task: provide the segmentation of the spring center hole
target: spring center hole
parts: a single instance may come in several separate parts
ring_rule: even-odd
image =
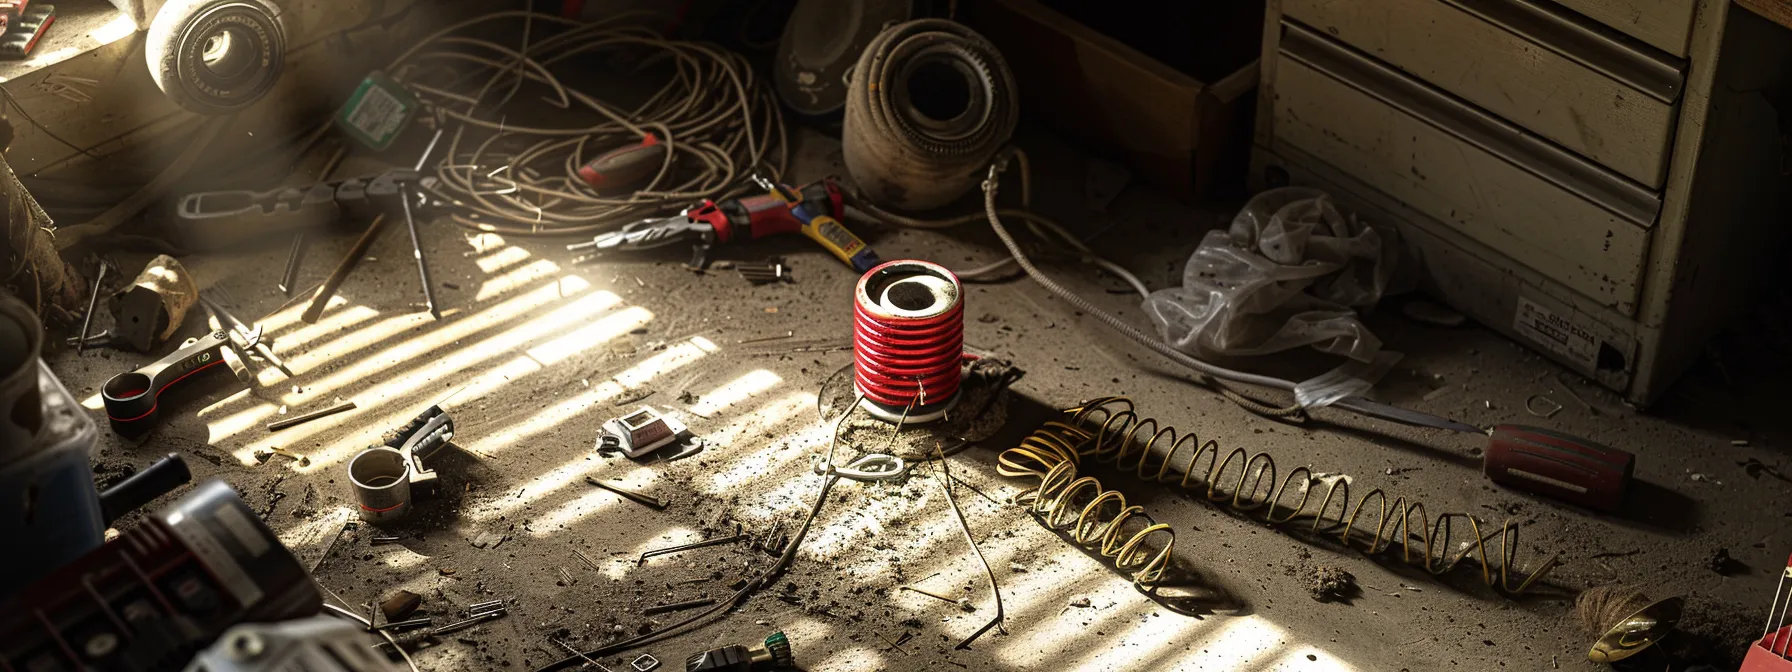
[[[890,305],[906,311],[919,311],[932,307],[936,301],[936,295],[923,283],[911,281],[902,281],[890,286],[885,296]]]

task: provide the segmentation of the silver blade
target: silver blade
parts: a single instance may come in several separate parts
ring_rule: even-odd
[[[1422,426],[1474,434],[1487,434],[1487,430],[1454,420],[1431,414],[1372,401],[1359,397],[1348,397],[1333,404],[1334,407],[1342,408],[1366,415],[1411,425]]]

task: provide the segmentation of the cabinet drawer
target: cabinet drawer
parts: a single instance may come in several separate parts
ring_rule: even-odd
[[[1626,315],[1633,314],[1651,227],[1660,208],[1659,195],[1486,113],[1298,25],[1286,22],[1273,83],[1273,141],[1303,151],[1511,258]]]
[[[1593,160],[1652,189],[1664,183],[1682,74],[1678,63],[1645,54],[1590,33],[1557,10],[1552,13],[1518,0],[1283,0],[1284,14],[1433,85]]]
[[[1675,56],[1687,57],[1696,0],[1557,0],[1560,4],[1598,22]]]

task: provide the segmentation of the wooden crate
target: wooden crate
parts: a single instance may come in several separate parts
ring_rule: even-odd
[[[1086,145],[1094,153],[1125,162],[1143,179],[1183,200],[1195,200],[1242,188],[1249,151],[1258,72],[1255,59],[1210,81],[1202,81],[1034,0],[991,0],[967,4],[965,20],[999,47],[1016,75],[1024,118],[1039,121]],[[1126,15],[1141,16],[1151,12],[1127,10]]]

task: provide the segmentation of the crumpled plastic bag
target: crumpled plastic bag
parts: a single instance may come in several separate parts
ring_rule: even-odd
[[[1378,229],[1340,211],[1325,193],[1311,188],[1287,187],[1266,191],[1251,199],[1233,220],[1228,230],[1209,232],[1186,265],[1182,287],[1154,291],[1143,303],[1165,341],[1179,350],[1200,357],[1263,355],[1308,346],[1371,366],[1350,366],[1358,378],[1369,370],[1389,368],[1399,355],[1382,351],[1382,343],[1361,322],[1356,312],[1374,307],[1393,278],[1398,249],[1393,232]]]

